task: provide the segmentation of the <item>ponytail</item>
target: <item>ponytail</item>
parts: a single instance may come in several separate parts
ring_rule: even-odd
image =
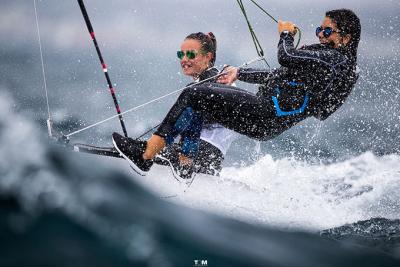
[[[199,33],[193,33],[187,36],[185,39],[190,39],[197,40],[199,41],[201,45],[201,49],[203,53],[212,53],[212,58],[210,61],[209,67],[215,66],[214,65],[216,60],[216,56],[217,42],[215,36],[212,32],[205,34],[201,32],[197,32]]]
[[[217,42],[216,39],[215,35],[211,32],[210,31],[207,35],[212,43],[213,44],[213,48],[212,51],[210,51],[213,55],[213,57],[210,63],[211,66],[214,66],[216,59]]]

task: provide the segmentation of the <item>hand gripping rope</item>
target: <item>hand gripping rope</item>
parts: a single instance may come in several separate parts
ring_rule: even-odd
[[[260,56],[264,56],[264,52],[252,27],[249,20],[243,3],[242,0],[237,0],[237,2],[240,8],[247,23],[250,33],[258,55]],[[256,2],[253,0],[249,0],[256,6],[264,13],[276,23],[279,21],[275,18],[263,8]],[[300,42],[301,38],[301,32],[300,28],[296,27],[294,27],[298,30],[299,34],[299,38],[297,43],[296,44],[295,48],[297,48]],[[265,61],[265,62],[268,66],[269,68],[269,64]]]

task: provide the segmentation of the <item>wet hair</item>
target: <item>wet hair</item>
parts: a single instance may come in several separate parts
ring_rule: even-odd
[[[361,27],[360,20],[356,14],[352,11],[348,9],[339,9],[326,12],[326,16],[333,20],[336,24],[342,36],[349,34],[352,36],[347,47],[348,52],[350,53],[352,57],[357,58],[357,50],[360,39],[361,33]]]
[[[209,67],[210,67],[214,66],[216,58],[217,42],[215,37],[213,33],[211,32],[210,32],[206,34],[202,32],[196,32],[198,33],[193,33],[188,35],[185,39],[189,39],[198,40],[200,43],[202,52],[205,53],[211,52],[213,56],[211,60],[210,61]]]

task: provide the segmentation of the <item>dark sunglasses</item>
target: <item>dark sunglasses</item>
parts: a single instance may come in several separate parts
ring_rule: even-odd
[[[340,31],[337,31],[331,28],[332,27],[326,27],[324,28],[320,26],[316,28],[316,36],[318,36],[320,32],[323,32],[323,36],[326,38],[328,38],[333,32],[340,33]]]
[[[194,59],[197,55],[198,53],[196,51],[192,50],[189,50],[185,51],[177,51],[177,56],[180,60],[184,59],[185,54],[188,59]]]

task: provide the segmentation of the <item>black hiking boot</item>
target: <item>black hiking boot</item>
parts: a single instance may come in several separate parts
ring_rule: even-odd
[[[153,160],[146,160],[142,157],[148,143],[144,141],[135,140],[131,138],[125,137],[119,134],[114,132],[112,135],[113,144],[116,149],[121,155],[124,158],[128,161],[132,169],[141,176],[145,176],[150,169],[153,163]]]

